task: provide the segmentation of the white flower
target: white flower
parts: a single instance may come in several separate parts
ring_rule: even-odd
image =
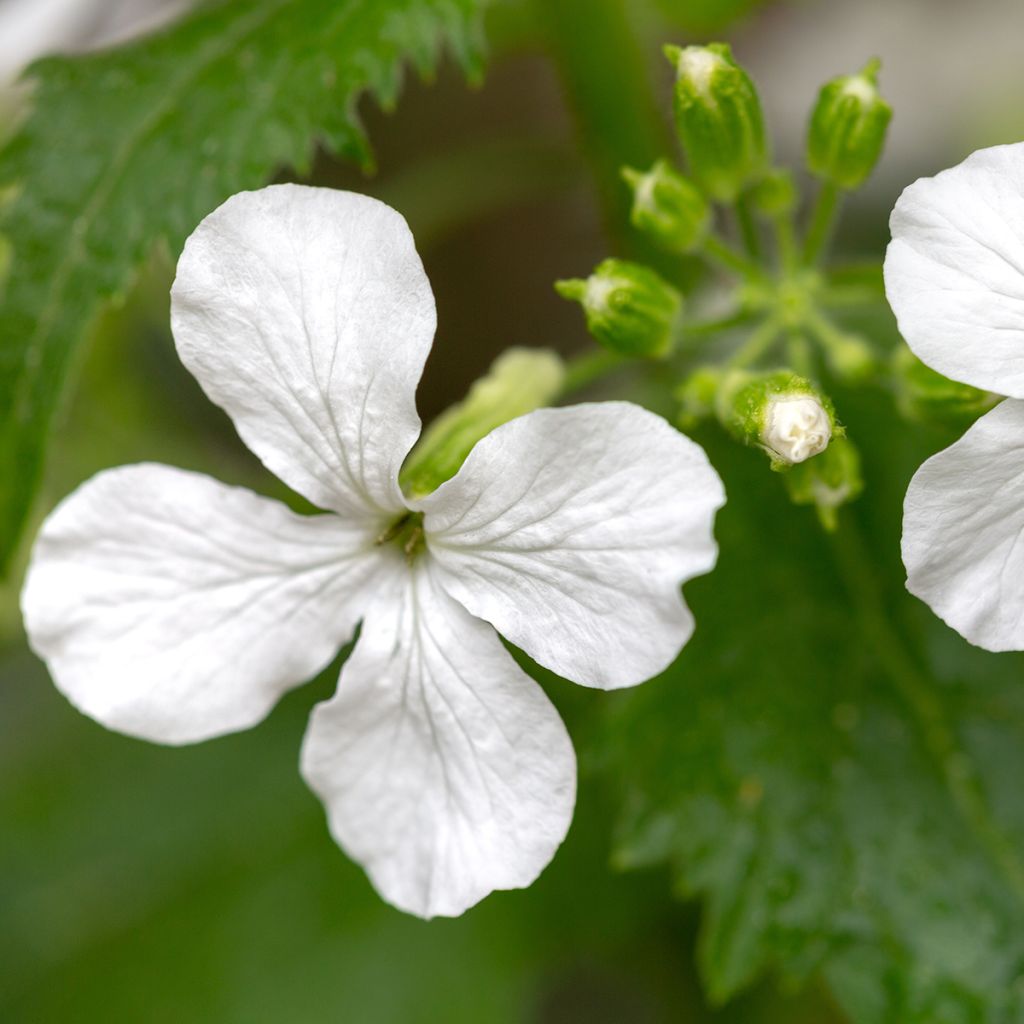
[[[767,448],[785,462],[791,464],[801,463],[825,450],[831,440],[831,423],[827,412],[819,399],[806,393],[771,397],[765,412],[765,426],[761,438]]]
[[[908,345],[922,360],[947,377],[1009,397],[977,421],[960,440],[924,463],[912,480],[905,500],[903,546],[909,589],[968,640],[990,650],[1024,649],[1024,401],[1024,281],[1024,143],[978,151],[958,166],[906,188],[891,217],[892,239],[885,262],[886,291]]]
[[[720,482],[700,448],[652,413],[621,401],[539,411],[504,424],[478,443],[457,475],[421,501],[407,501],[397,474],[420,429],[413,396],[436,328],[433,296],[404,219],[376,200],[344,192],[284,185],[234,196],[205,220],[186,244],[172,293],[172,324],[180,357],[268,468],[328,514],[302,517],[273,501],[193,473],[156,465],[127,466],[99,474],[63,502],[46,521],[36,543],[22,602],[29,639],[74,705],[111,728],[163,743],[185,743],[252,726],[282,694],[328,665],[363,620],[358,641],[342,672],[337,695],[314,710],[300,759],[304,776],[326,805],[331,832],[390,903],[422,916],[459,914],[494,889],[527,886],[547,864],[566,832],[575,800],[575,758],[563,724],[541,689],[508,655],[495,630],[549,669],[589,686],[609,689],[634,684],[667,667],[694,629],[678,585],[714,564],[713,516],[724,500]]]

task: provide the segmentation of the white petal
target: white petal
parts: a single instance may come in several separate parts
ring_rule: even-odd
[[[546,866],[567,832],[575,799],[575,756],[563,723],[540,687],[517,666],[490,627],[471,616],[439,588],[424,561],[368,613],[355,650],[343,670],[336,696],[315,709],[303,747],[302,773],[326,806],[332,834],[348,854],[363,865],[380,894],[397,907],[423,917],[458,915],[494,890],[528,886]]]
[[[693,619],[680,594],[680,583],[712,568],[718,551],[712,533],[714,513],[725,502],[722,484],[700,447],[653,414],[629,403],[610,402],[535,411],[498,428],[477,444],[457,475],[422,502],[429,545],[445,588],[472,613],[488,621],[542,665],[586,685],[611,688],[635,684],[661,671],[674,659],[693,631]]]
[[[196,474],[157,465],[135,465],[100,473],[73,493],[47,519],[36,542],[21,602],[31,647],[46,661],[59,689],[84,712],[112,729],[163,743],[189,742],[248,727],[262,719],[281,695],[325,666],[353,633],[374,581],[388,566],[372,539],[333,515],[298,516],[279,503]]]
[[[1024,650],[1024,402],[1007,400],[977,421],[960,440],[924,463],[911,481],[904,506],[903,558],[908,574],[908,589],[927,603],[944,621],[973,643],[992,651]]]
[[[228,412],[242,438],[272,472],[317,505],[355,519],[377,518],[403,508],[396,475],[420,428],[413,395],[432,341],[436,318],[431,290],[404,218],[384,204],[367,196],[327,189],[282,184],[233,196],[203,221],[184,246],[172,292],[172,325],[180,356],[210,398]]]
[[[917,356],[947,377],[1004,395],[1024,398],[1024,143],[979,150],[962,163],[931,178],[922,178],[905,190],[893,210],[890,223],[892,235],[885,262],[886,291],[904,337]]]

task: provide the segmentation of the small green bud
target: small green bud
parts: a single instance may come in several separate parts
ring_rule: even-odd
[[[671,352],[683,303],[681,294],[654,271],[643,265],[613,258],[604,260],[586,280],[574,279],[555,282],[556,291],[564,297],[580,302],[583,308],[588,329],[597,340],[611,350],[632,357],[662,358]]]
[[[824,529],[832,532],[837,526],[837,509],[857,497],[863,489],[859,451],[846,437],[837,437],[819,457],[795,466],[785,476],[786,485],[791,499],[797,505],[814,505]]]
[[[438,416],[423,433],[401,469],[400,483],[405,493],[413,498],[425,496],[455,475],[476,442],[502,424],[550,403],[559,394],[565,375],[564,363],[556,353],[542,349],[510,348],[496,359],[485,376],[475,382],[464,399]]]
[[[923,363],[906,346],[899,346],[893,353],[891,364],[897,404],[901,414],[907,419],[919,422],[944,422],[956,425],[966,424],[993,407],[1001,399],[997,395],[948,379]]]
[[[693,252],[701,246],[710,226],[711,211],[705,198],[694,184],[673,169],[667,161],[662,160],[655,163],[649,171],[641,172],[627,167],[621,172],[634,193],[630,221],[637,229],[643,231],[666,250],[679,253]]]
[[[840,436],[843,430],[836,424],[832,403],[807,380],[787,370],[758,374],[734,369],[723,380],[716,401],[716,412],[720,420],[738,439],[751,446],[761,447],[770,457],[773,469],[781,470],[808,460],[824,451],[834,436]]]
[[[842,380],[855,384],[860,384],[870,379],[878,368],[878,361],[871,346],[859,336],[838,330],[832,330],[823,342],[826,358],[833,373]]]
[[[881,154],[892,109],[877,90],[877,76],[881,63],[873,58],[859,74],[839,77],[822,86],[809,125],[807,152],[808,166],[812,172],[847,190],[856,189],[864,182],[874,168]]]
[[[719,366],[705,366],[695,370],[679,385],[675,392],[675,396],[679,402],[678,427],[687,431],[714,414],[717,394],[722,384],[724,372]]]
[[[735,61],[728,44],[714,43],[707,46],[665,47],[664,53],[676,69],[677,77],[674,92],[674,107],[677,130],[694,178],[708,196],[720,202],[733,203],[743,190],[762,176],[767,166],[767,147],[763,115],[756,88],[744,69]]]
[[[761,181],[750,190],[750,198],[757,212],[769,219],[775,219],[792,213],[797,206],[798,192],[791,172],[787,169],[776,168],[769,171]]]

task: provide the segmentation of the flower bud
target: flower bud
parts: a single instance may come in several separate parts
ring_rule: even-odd
[[[542,349],[510,348],[497,358],[486,375],[475,382],[464,399],[438,416],[423,433],[401,469],[400,483],[404,492],[412,498],[422,497],[456,474],[475,443],[502,424],[550,403],[559,393],[565,377],[564,363],[556,353]]]
[[[878,362],[872,349],[865,341],[856,335],[838,331],[833,334],[825,345],[826,358],[831,369],[838,378],[853,384],[860,384],[870,379],[878,368]]]
[[[676,68],[677,76],[674,93],[674,108],[678,134],[687,157],[692,175],[706,194],[717,201],[734,202],[744,188],[761,177],[767,165],[767,147],[762,110],[756,89],[748,74],[735,62],[728,44],[714,43],[707,46],[665,47],[665,54]]]
[[[769,171],[761,181],[751,189],[750,197],[756,211],[770,220],[793,213],[797,205],[798,193],[792,174],[788,169],[776,168]]]
[[[842,433],[835,423],[831,403],[805,379],[785,370],[757,375],[735,370],[727,376],[719,392],[716,411],[724,425],[744,443],[760,447],[769,455],[773,469],[784,469],[812,458],[825,450],[833,436]]]
[[[998,396],[962,383],[951,381],[923,363],[906,346],[900,346],[894,351],[891,364],[897,404],[901,414],[907,419],[919,422],[944,422],[956,425],[965,425],[982,413],[990,409],[1000,400]]]
[[[580,302],[583,308],[588,329],[597,340],[611,350],[632,357],[660,358],[669,354],[672,349],[683,302],[681,294],[654,271],[643,265],[612,258],[604,260],[586,280],[574,279],[555,282],[556,291],[564,297]]]
[[[857,497],[863,489],[859,451],[846,437],[836,437],[820,457],[795,466],[785,476],[786,486],[791,499],[797,505],[815,505],[821,523],[826,530],[833,531],[837,524],[837,509]]]
[[[623,169],[623,176],[633,191],[631,223],[668,251],[680,253],[692,252],[701,246],[710,226],[710,209],[706,200],[694,184],[674,170],[667,161],[662,160],[655,163],[649,171],[641,172],[628,167]]]
[[[807,149],[808,166],[812,172],[847,190],[856,189],[865,181],[877,163],[884,145],[887,127],[892,115],[892,108],[879,94],[876,83],[880,62],[874,58],[859,74],[839,77],[822,87],[810,120]]]
[[[693,371],[675,390],[675,396],[679,403],[679,412],[677,416],[677,425],[683,430],[693,429],[697,424],[714,414],[717,394],[721,386],[723,378],[723,370],[716,366],[703,366]]]

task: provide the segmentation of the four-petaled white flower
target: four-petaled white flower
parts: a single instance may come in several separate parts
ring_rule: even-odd
[[[949,378],[1009,397],[981,418],[958,441],[923,464],[909,486],[904,509],[903,556],[908,575],[908,588],[969,641],[990,650],[1024,649],[1024,213],[1024,143],[979,150],[958,166],[908,186],[897,203],[891,218],[892,239],[885,261],[886,290],[903,335],[918,358]]]
[[[282,694],[326,666],[363,623],[334,698],[316,707],[302,748],[302,774],[324,802],[334,838],[366,871],[385,900],[418,915],[457,915],[493,890],[526,886],[542,871],[567,831],[575,799],[575,757],[565,728],[547,697],[504,649],[498,632],[549,669],[589,686],[611,688],[633,685],[668,666],[693,631],[679,585],[714,564],[713,519],[725,496],[702,450],[652,413],[622,401],[540,410],[504,424],[478,443],[456,476],[425,498],[409,501],[399,487],[398,472],[420,429],[413,396],[436,329],[434,299],[404,219],[379,201],[350,193],[284,185],[235,196],[204,220],[185,246],[172,293],[172,327],[181,359],[268,469],[328,514],[301,517],[270,499],[171,467],[138,464],[101,473],[64,501],[46,521],[36,543],[23,597],[27,633],[60,688],[78,708],[111,728],[166,744],[196,741],[256,724]]]

